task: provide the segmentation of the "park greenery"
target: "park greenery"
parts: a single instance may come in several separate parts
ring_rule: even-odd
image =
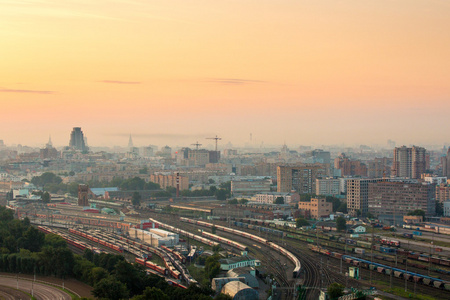
[[[145,269],[141,265],[128,263],[123,256],[110,254],[95,254],[87,248],[82,255],[73,254],[67,245],[66,241],[59,236],[52,234],[46,235],[30,225],[29,219],[18,220],[13,218],[13,211],[0,206],[0,271],[4,272],[53,276],[61,278],[73,277],[93,287],[93,296],[103,299],[124,299],[128,298],[140,300],[145,299],[210,299],[213,292],[208,286],[200,286],[190,285],[187,290],[171,286],[162,278],[156,275],[146,273]],[[215,258],[208,258],[205,267],[208,277],[214,276],[220,266]]]

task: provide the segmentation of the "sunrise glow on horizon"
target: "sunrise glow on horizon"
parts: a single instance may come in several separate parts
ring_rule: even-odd
[[[225,143],[244,144],[251,133],[266,144],[281,144],[386,143],[388,138],[403,143],[431,143],[442,144],[449,141],[445,134],[450,128],[448,113],[450,109],[450,17],[450,2],[437,0],[319,1],[282,0],[172,1],[0,0],[0,68],[1,138],[7,144],[44,145],[50,134],[56,146],[67,145],[72,126],[82,127],[92,146],[127,144],[129,134],[133,134],[136,145],[161,144],[180,145],[194,143],[198,139],[217,134],[223,137]]]

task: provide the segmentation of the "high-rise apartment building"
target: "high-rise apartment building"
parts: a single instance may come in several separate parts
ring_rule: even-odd
[[[370,178],[375,178],[390,177],[391,170],[392,164],[392,159],[390,158],[384,157],[382,158],[376,158],[372,160],[370,160],[366,162],[368,170],[366,175]]]
[[[289,165],[277,166],[277,192],[290,192],[293,190],[300,194],[306,194],[304,193],[312,194],[316,192],[316,179],[321,178],[325,178],[330,176],[330,166],[327,164],[323,164],[318,163],[314,164],[307,164]]]
[[[435,215],[435,188],[434,184],[414,182],[397,182],[381,181],[379,182],[370,183],[368,189],[368,196],[369,212],[376,216],[385,215],[405,215],[409,212],[420,209],[424,211],[427,215]]]
[[[442,176],[447,177],[449,180],[450,178],[450,147],[449,147],[446,155],[441,157],[442,171]]]
[[[414,146],[410,148],[403,146],[394,149],[394,155],[392,169],[392,175],[397,177],[417,179],[420,179],[422,173],[425,173],[426,167],[426,149],[421,147]]]
[[[339,157],[335,158],[334,163],[334,167],[336,170],[340,170],[340,175],[343,176],[359,176],[366,177],[367,175],[367,166],[363,163],[357,160],[350,160],[343,152]]]
[[[72,149],[83,151],[87,150],[87,147],[86,147],[83,133],[80,127],[74,127],[71,133],[70,138],[69,147],[74,148]]]
[[[350,214],[356,216],[358,211],[363,215],[366,215],[368,211],[368,192],[369,184],[381,181],[384,179],[370,179],[352,178],[348,178],[346,182],[347,182],[347,209]]]
[[[327,178],[323,179],[316,179],[316,190],[315,194],[318,195],[329,196],[333,196],[340,195],[341,192],[340,187],[340,179],[334,178]]]

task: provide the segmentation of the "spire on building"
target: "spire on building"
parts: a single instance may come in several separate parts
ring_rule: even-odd
[[[133,147],[133,143],[131,133],[129,137],[128,148],[132,148]]]
[[[46,143],[46,148],[52,148],[53,147],[51,139],[51,135],[49,135],[49,139],[47,145]]]

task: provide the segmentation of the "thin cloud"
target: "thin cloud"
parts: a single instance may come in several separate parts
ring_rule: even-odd
[[[0,92],[9,93],[25,93],[42,94],[53,94],[56,92],[52,91],[49,91],[33,90],[14,89],[13,89],[0,89]]]
[[[206,81],[213,83],[231,85],[238,85],[251,84],[255,84],[266,83],[266,81],[258,80],[245,79],[233,78],[211,78],[213,79],[209,79]]]
[[[118,84],[141,84],[141,82],[126,81],[112,80],[103,80],[99,82],[105,83]]]

